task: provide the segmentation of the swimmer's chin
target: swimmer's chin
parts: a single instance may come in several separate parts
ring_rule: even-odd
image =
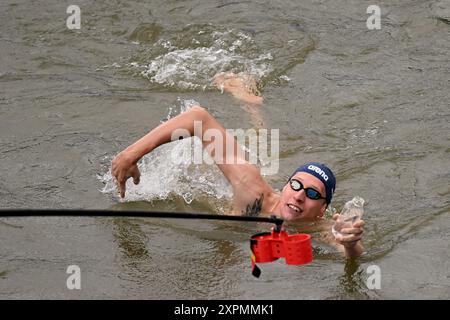
[[[281,212],[281,218],[286,221],[304,220],[303,212],[289,212],[292,210]]]

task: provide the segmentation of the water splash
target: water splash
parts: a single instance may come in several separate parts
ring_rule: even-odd
[[[155,59],[149,64],[147,69],[141,72],[144,77],[148,78],[151,82],[181,89],[200,89],[204,90],[210,85],[211,79],[218,72],[224,70],[245,70],[250,74],[255,75],[260,78],[268,74],[271,70],[269,63],[271,57],[267,55],[263,55],[254,60],[251,60],[243,56],[233,54],[229,51],[223,49],[209,48],[197,48],[172,51]]]
[[[227,71],[250,74],[258,80],[269,75],[273,70],[271,53],[265,52],[257,46],[252,34],[242,31],[222,28],[208,24],[193,25],[187,26],[181,30],[167,30],[151,43],[145,42],[139,42],[140,52],[127,62],[122,62],[123,66],[122,71],[141,76],[149,80],[152,86],[182,90],[205,90],[213,87],[210,82],[217,73]],[[145,34],[145,26],[139,26],[139,34]]]
[[[169,107],[169,110],[165,120],[162,120],[161,123],[167,121],[178,114],[180,114],[186,111],[192,107],[195,106],[199,106],[200,104],[199,102],[193,99],[181,100],[183,99],[177,98],[177,104]]]

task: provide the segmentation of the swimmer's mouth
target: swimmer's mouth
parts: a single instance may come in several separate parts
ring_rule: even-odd
[[[299,207],[292,204],[287,204],[288,207],[297,213],[301,213],[303,210],[302,211]]]

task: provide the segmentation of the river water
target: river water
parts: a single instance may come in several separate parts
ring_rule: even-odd
[[[450,299],[450,62],[450,1],[358,1],[354,0],[262,1],[136,1],[76,1],[81,11],[81,29],[69,30],[66,25],[68,1],[2,1],[0,5],[0,208],[47,208],[132,209],[216,213],[225,213],[232,192],[217,168],[205,165],[171,164],[166,157],[184,142],[165,145],[142,159],[142,184],[130,188],[125,202],[118,198],[108,171],[113,156],[152,128],[197,102],[206,108],[227,128],[252,128],[256,122],[243,103],[211,86],[211,77],[222,71],[249,72],[257,78],[264,102],[258,111],[267,129],[279,129],[279,171],[265,178],[278,189],[297,165],[313,160],[325,162],[335,171],[338,183],[332,209],[339,211],[345,202],[358,194],[366,200],[364,244],[366,253],[355,261],[347,261],[334,250],[313,237],[314,262],[305,266],[287,266],[283,260],[260,266],[263,275],[258,279],[251,276],[248,237],[271,226],[188,220],[103,218],[28,218],[0,219],[0,299],[15,299],[393,299]],[[366,24],[368,6],[374,4],[381,8],[381,30],[369,30]],[[78,265],[81,271],[81,290],[67,290],[67,266]],[[379,268],[380,288],[370,288],[371,265]]]

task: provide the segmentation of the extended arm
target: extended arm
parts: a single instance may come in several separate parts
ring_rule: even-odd
[[[136,164],[143,156],[159,146],[174,140],[178,140],[180,135],[184,132],[190,135],[198,135],[202,141],[204,149],[206,148],[216,163],[233,186],[238,184],[239,178],[245,172],[251,172],[255,173],[255,168],[245,161],[245,154],[238,146],[234,137],[227,133],[222,125],[202,107],[196,106],[160,125],[119,153],[112,162],[112,174],[117,180],[119,186],[121,197],[125,197],[125,185],[128,178],[132,177],[135,184],[139,183],[140,174]],[[229,145],[233,146],[231,150],[226,150]],[[214,147],[209,147],[214,141]],[[215,148],[218,144],[222,148]],[[238,159],[240,164],[236,164]]]

